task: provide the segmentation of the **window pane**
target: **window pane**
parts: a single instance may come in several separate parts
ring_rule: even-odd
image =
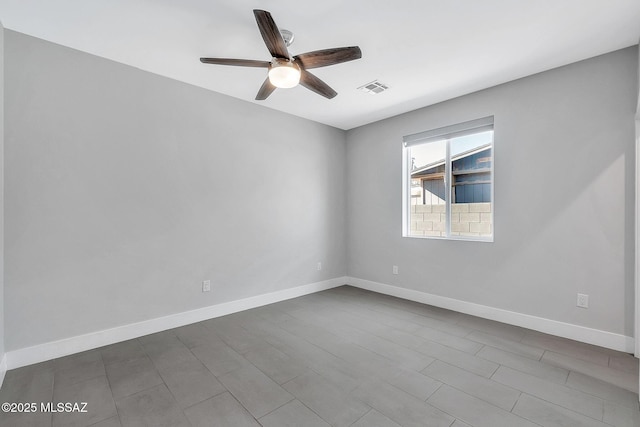
[[[492,148],[493,132],[489,131],[476,134],[450,139],[450,146],[452,175],[451,184],[451,236],[491,237],[492,233],[492,215],[493,207],[491,189],[492,171]]]
[[[445,162],[446,152],[446,141],[438,141],[409,147],[411,188],[410,207],[410,219],[409,236],[435,236],[440,237],[445,236],[446,212]]]

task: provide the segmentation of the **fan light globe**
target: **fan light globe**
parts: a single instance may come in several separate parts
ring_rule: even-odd
[[[301,74],[298,68],[289,62],[285,62],[283,61],[271,67],[268,73],[269,79],[271,83],[278,88],[290,88],[294,87],[299,83]]]

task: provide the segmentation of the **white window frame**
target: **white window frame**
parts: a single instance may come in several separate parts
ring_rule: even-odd
[[[403,137],[402,191],[402,229],[403,237],[423,239],[450,240],[488,242],[493,242],[495,234],[495,200],[494,196],[495,174],[495,166],[494,162],[495,144],[494,117],[490,116],[406,136]],[[465,236],[451,235],[451,189],[452,175],[450,145],[453,138],[490,130],[494,132],[491,147],[491,236]],[[445,174],[445,203],[446,209],[445,236],[426,236],[410,235],[410,229],[411,211],[410,207],[411,193],[411,158],[410,147],[439,141],[446,141]]]

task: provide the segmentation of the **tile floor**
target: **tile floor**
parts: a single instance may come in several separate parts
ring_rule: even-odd
[[[155,334],[8,372],[0,394],[0,402],[87,402],[87,413],[62,413],[0,414],[0,426],[93,426],[98,427],[261,426],[275,427],[298,426],[454,426],[516,427],[521,426],[640,426],[638,399],[638,360],[629,355],[508,325],[344,286],[331,290]]]

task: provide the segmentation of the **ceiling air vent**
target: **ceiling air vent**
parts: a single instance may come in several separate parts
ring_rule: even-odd
[[[362,86],[357,89],[364,91],[362,92],[368,93],[372,95],[375,95],[380,93],[390,88],[388,86],[376,80],[373,81]]]

